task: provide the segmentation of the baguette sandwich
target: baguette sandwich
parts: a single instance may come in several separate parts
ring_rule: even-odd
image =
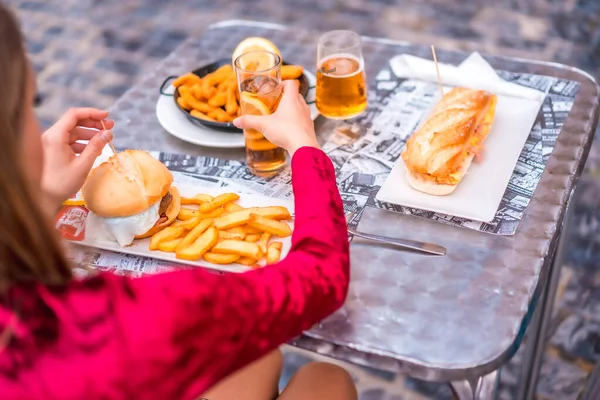
[[[406,174],[408,182],[414,189],[428,194],[441,196],[451,194],[460,182],[467,171],[473,159],[483,147],[483,143],[490,131],[494,119],[497,97],[489,92],[464,88],[455,88],[444,95],[440,100],[427,120],[409,139],[401,156],[406,166]]]

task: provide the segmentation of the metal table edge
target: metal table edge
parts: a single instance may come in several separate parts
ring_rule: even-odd
[[[365,367],[406,375],[418,379],[434,382],[447,382],[480,377],[497,370],[516,353],[520,345],[520,340],[516,340],[506,349],[502,352],[489,358],[479,365],[458,365],[454,366],[448,365],[443,367],[414,358],[392,354],[376,354],[371,352],[366,348],[345,345],[329,339],[323,338],[310,332],[304,332],[302,336],[289,343],[297,347],[340,360]],[[334,348],[334,350],[329,349],[325,352],[319,349],[324,343]],[[344,351],[337,355],[335,349],[343,349]],[[363,354],[368,354],[370,360],[365,360]],[[382,363],[387,368],[381,368]]]

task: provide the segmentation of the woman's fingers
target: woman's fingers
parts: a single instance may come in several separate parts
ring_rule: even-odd
[[[78,126],[84,126],[97,129],[102,129],[100,122],[108,117],[108,113],[109,112],[93,108],[75,108],[71,109],[61,117],[55,126],[59,127],[64,131],[70,131]],[[105,128],[110,129],[108,125]]]
[[[244,115],[234,119],[233,123],[237,128],[242,129],[253,129],[260,132],[264,134],[265,126],[267,122],[267,116],[248,115]]]
[[[107,143],[113,139],[112,131],[103,131],[91,138],[89,142],[81,152],[79,157],[73,162],[73,168],[80,173],[87,175],[91,169],[93,164],[98,156],[101,154],[103,149]]]
[[[87,144],[79,143],[80,142],[76,142],[69,145],[75,154],[81,154],[84,150],[86,148]]]
[[[89,140],[101,131],[101,129],[91,129],[87,127],[78,126],[70,131],[69,143],[72,143],[78,140]]]
[[[77,126],[90,128],[98,130],[104,130],[104,128],[100,120],[89,119],[86,119],[78,121]],[[101,121],[105,122],[104,123],[105,128],[106,126],[106,130],[111,130],[114,126],[114,122],[115,121],[106,119]]]
[[[296,80],[293,80],[289,81],[285,81],[282,83],[283,89],[283,93],[282,98],[280,104],[283,103],[288,103],[294,101],[295,101],[296,97],[297,97],[299,85],[297,81]]]
[[[69,145],[76,154],[81,154],[89,143],[84,144],[77,142],[85,140],[95,144],[105,142],[112,139],[112,133],[109,131],[103,131],[93,130],[79,127],[74,129],[71,133],[72,140]],[[98,142],[96,136],[102,136],[100,142]]]

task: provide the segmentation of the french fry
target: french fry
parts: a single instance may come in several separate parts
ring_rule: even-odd
[[[256,243],[257,242],[260,240],[261,236],[260,234],[253,234],[251,235],[247,235],[244,240],[248,242]]]
[[[226,111],[221,108],[214,108],[209,112],[206,114],[211,118],[215,119],[220,122],[229,122],[233,121],[234,117],[229,115]]]
[[[268,265],[273,264],[279,262],[281,256],[282,244],[281,242],[274,242],[269,245],[267,253],[267,263]]]
[[[212,219],[204,219],[196,226],[190,231],[187,234],[179,244],[176,249],[176,252],[180,251],[189,246],[214,223]]]
[[[218,91],[216,95],[209,99],[208,102],[209,106],[213,107],[214,108],[221,107],[225,105],[227,101],[227,92],[225,91]]]
[[[221,264],[221,265],[234,263],[240,259],[240,255],[230,254],[220,254],[208,252],[203,255],[204,260],[210,263],[217,264]]]
[[[212,75],[211,80],[211,84],[214,86],[220,85],[219,84],[224,81],[234,73],[233,68],[230,64],[226,64],[221,67],[215,71]]]
[[[169,241],[177,238],[184,233],[184,229],[181,227],[173,227],[169,226],[158,232],[151,237],[151,241],[149,247],[150,250],[157,250],[159,243],[165,241]]]
[[[201,101],[203,100],[207,100],[203,97],[202,88],[202,80],[197,83],[193,85],[190,89],[191,92],[195,98]]]
[[[175,239],[166,241],[161,241],[158,245],[158,250],[165,252],[175,252],[175,250],[177,246],[183,239],[184,238],[179,238]]]
[[[216,90],[213,86],[211,81],[212,79],[212,74],[209,74],[204,77],[201,88],[200,93],[202,98],[207,99],[211,98],[216,92]]]
[[[256,262],[257,264],[257,260],[250,257],[242,257],[237,260],[237,263],[241,264],[246,266],[257,267]]]
[[[173,81],[173,86],[177,88],[184,85],[189,85],[195,83],[196,83],[202,79],[198,77],[198,76],[192,73],[188,73],[179,77]]]
[[[226,95],[229,86],[230,78],[226,76],[225,80],[219,83],[216,88],[217,88],[217,94],[225,93]]]
[[[213,196],[206,194],[199,193],[199,194],[194,195],[194,198],[201,202],[209,202],[213,200]]]
[[[183,205],[199,205],[203,203],[194,198],[183,197],[182,196],[180,200],[182,206]]]
[[[226,213],[225,209],[221,207],[206,213],[200,213],[200,216],[203,218],[215,218],[220,216]]]
[[[267,249],[269,241],[271,237],[271,233],[268,232],[264,232],[261,236],[258,242],[258,244],[263,254],[267,254]]]
[[[181,197],[181,205],[200,205],[204,203],[210,202],[213,200],[213,196],[206,194],[199,193],[190,198],[191,197]]]
[[[179,251],[176,251],[176,257],[179,259],[189,260],[194,261],[198,260],[216,244],[218,240],[218,233],[217,229],[211,226],[194,241],[191,245],[184,248]]]
[[[280,206],[272,206],[270,207],[260,207],[248,208],[221,216],[215,219],[215,227],[218,229],[226,229],[244,225],[250,220],[250,214],[252,213],[267,218],[277,220],[289,220],[292,216],[287,208]],[[256,227],[258,229],[262,228]]]
[[[196,210],[185,208],[182,207],[177,217],[180,220],[189,220],[196,217],[200,216],[200,212]]]
[[[202,200],[193,196],[195,197],[181,197],[181,205],[200,205],[204,203],[205,201]]]
[[[223,240],[227,239],[236,240],[244,240],[245,236],[245,234],[229,232],[230,231],[225,231],[221,230],[223,231],[219,231],[219,239],[223,239]]]
[[[280,74],[281,76],[281,80],[285,80],[296,79],[302,76],[304,70],[302,66],[294,65],[283,65],[282,67],[281,65],[281,70]]]
[[[224,193],[214,198],[211,202],[200,205],[199,210],[200,212],[205,213],[212,211],[224,205],[238,200],[240,196],[234,193]]]
[[[290,226],[282,222],[269,219],[253,213],[251,213],[248,225],[257,228],[276,236],[282,237],[289,237],[292,233]]]
[[[187,84],[190,77],[188,76],[192,74],[186,74],[180,76],[173,81],[172,85],[177,88],[185,84],[186,82]]]
[[[201,215],[187,220],[177,220],[173,222],[170,226],[173,226],[178,227],[176,226],[182,227],[187,231],[191,230],[197,226],[200,222],[202,219]]]
[[[229,86],[227,93],[227,98],[225,106],[225,109],[228,114],[233,116],[237,115],[239,107],[236,97],[236,92],[238,91],[238,87],[236,81],[232,81]]]
[[[221,231],[219,232],[223,232],[227,234],[225,234],[219,237],[221,238],[244,240],[246,236],[246,227],[244,226],[238,226],[240,227],[236,227]]]
[[[263,232],[259,229],[253,227],[247,226],[245,226],[246,234],[250,235],[251,234],[262,234]]]
[[[261,253],[260,249],[257,244],[242,241],[234,240],[224,240],[213,247],[211,251],[214,253],[225,254],[236,254],[243,257],[249,257],[255,259],[261,259]]]
[[[180,96],[180,97],[177,98],[177,102],[181,108],[187,111],[191,110],[191,106],[186,102],[184,98]]]
[[[68,199],[61,204],[64,206],[85,206],[86,204],[84,199]]]
[[[198,111],[204,113],[209,113],[212,109],[208,104],[201,101],[197,100],[191,92],[189,88],[185,86],[181,86],[178,90],[179,90],[181,97],[183,97],[185,101],[189,106]]]
[[[224,207],[226,212],[230,213],[233,212],[242,210],[244,208],[239,205],[235,203],[226,203]]]
[[[233,233],[237,233],[241,234],[246,235],[246,231],[247,227],[243,226],[239,226],[237,227],[231,228],[226,231]]]
[[[215,119],[210,117],[204,113],[196,109],[192,109],[190,112],[190,114],[191,116],[196,118],[214,122],[216,122],[216,120]]]

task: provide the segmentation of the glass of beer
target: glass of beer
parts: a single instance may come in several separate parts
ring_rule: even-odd
[[[277,54],[261,50],[257,50],[240,55],[234,62],[240,96],[240,103],[242,115],[270,115],[275,111],[283,93],[280,76],[281,58]],[[252,173],[259,176],[270,176],[275,174],[285,167],[286,159],[285,150],[269,142],[260,132],[253,129],[245,129],[244,132],[247,164]]]
[[[318,43],[317,66],[316,107],[323,116],[334,119],[348,119],[359,115],[367,108],[367,90],[360,36],[356,32],[341,30],[335,30],[327,33],[320,37]]]

